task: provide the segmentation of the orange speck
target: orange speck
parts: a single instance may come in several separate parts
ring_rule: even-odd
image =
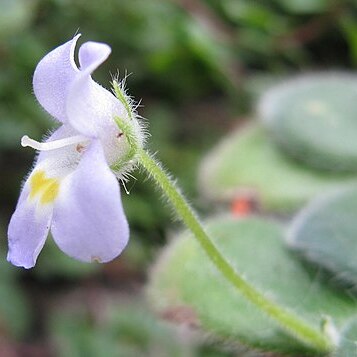
[[[252,203],[250,199],[246,197],[236,197],[238,198],[234,199],[231,205],[231,211],[234,216],[244,216],[248,215],[253,212],[252,211]]]

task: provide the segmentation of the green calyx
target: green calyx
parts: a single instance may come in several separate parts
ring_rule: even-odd
[[[114,117],[114,120],[126,140],[128,149],[123,156],[120,157],[116,163],[111,166],[111,170],[118,172],[123,172],[130,167],[134,165],[136,161],[136,157],[138,150],[142,145],[142,134],[140,126],[137,120],[137,116],[133,104],[132,100],[129,95],[127,95],[125,88],[125,80],[121,81],[113,80],[112,85],[113,91],[118,100],[122,103],[125,109],[128,118],[124,118],[117,116]]]
[[[125,86],[125,80],[121,81],[123,82],[118,82],[117,80],[113,80],[112,85],[115,96],[119,99],[124,106],[130,120],[133,120],[135,116],[135,110],[133,110],[132,101],[131,97],[126,93]]]
[[[128,122],[119,117],[115,116],[114,119],[116,124],[123,134],[127,142],[128,146],[128,150],[114,165],[110,166],[113,171],[120,172],[124,170],[128,165],[134,164],[138,150],[140,146],[139,141],[136,135],[130,122]]]

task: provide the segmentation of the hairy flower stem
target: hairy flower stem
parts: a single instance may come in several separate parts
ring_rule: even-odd
[[[142,149],[138,149],[138,153],[139,163],[144,167],[156,184],[164,193],[175,210],[178,216],[191,231],[215,266],[224,276],[244,297],[278,323],[281,327],[303,343],[322,353],[328,352],[333,349],[333,343],[329,338],[317,329],[313,328],[305,321],[292,312],[272,301],[245,280],[230,264],[219,251],[203,227],[198,218],[174,182],[169,177],[162,168],[160,164],[148,153]]]
[[[141,165],[145,168],[149,175],[163,192],[175,210],[177,215],[191,231],[209,258],[216,267],[223,275],[245,298],[278,323],[281,327],[303,343],[322,353],[329,352],[333,349],[334,345],[330,338],[321,331],[310,326],[309,323],[297,316],[292,312],[266,297],[238,273],[223,256],[212,241],[199,220],[197,216],[184,197],[176,185],[162,168],[160,163],[155,160],[152,156],[139,146],[131,126],[120,118],[115,116],[115,121],[118,127],[123,133],[129,145],[129,150],[127,154],[123,159],[132,159],[136,157]],[[121,166],[124,164],[121,160],[117,165]],[[116,91],[120,87],[115,87]]]

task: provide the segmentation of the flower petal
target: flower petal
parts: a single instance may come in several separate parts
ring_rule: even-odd
[[[95,42],[91,41],[88,41],[81,46],[78,54],[81,72],[88,71],[91,73],[101,64],[108,58],[111,52],[110,46],[104,43]]]
[[[9,252],[8,250],[7,260],[16,266],[20,266],[27,269],[32,268],[35,264],[38,256],[45,242],[49,229],[52,213],[52,206],[46,205],[39,207],[35,201],[29,201],[30,189],[30,183],[31,175],[25,184],[25,185],[20,196],[16,209],[11,218],[8,231]]]
[[[86,262],[96,261],[103,262],[108,262],[120,254],[127,244],[129,236],[128,224],[122,208],[119,185],[115,177],[107,165],[101,145],[99,140],[94,140],[84,154],[76,170],[62,182],[61,191],[55,204],[51,231],[54,239],[60,249],[73,258]]]
[[[33,79],[33,85],[35,96],[44,109],[55,118],[64,123],[66,119],[65,103],[69,86],[79,72],[79,71],[74,61],[74,52],[77,40],[81,35],[77,35],[71,40],[56,48],[45,56],[39,63],[36,68]]]
[[[83,135],[91,137],[98,137],[102,129],[108,127],[112,127],[114,122],[113,119],[115,115],[122,117],[125,113],[125,109],[119,100],[110,92],[92,80],[91,73],[101,64],[107,59],[111,51],[110,47],[104,43],[90,42],[86,42],[81,47],[79,51],[79,58],[81,69],[80,74],[76,76],[70,87],[67,98],[66,107],[68,120],[71,125]]]
[[[36,161],[36,166],[42,167],[44,164],[47,175],[54,177],[63,177],[73,171],[77,166],[80,159],[82,155],[80,150],[78,150],[78,144],[72,144],[64,147],[47,151],[40,151]],[[45,141],[46,142],[57,141],[55,140],[65,139],[78,134],[70,125],[64,124],[54,131]]]

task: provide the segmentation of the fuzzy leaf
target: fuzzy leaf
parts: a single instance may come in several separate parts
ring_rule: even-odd
[[[353,73],[341,73],[337,72],[304,76],[289,80],[267,91],[261,99],[259,106],[259,116],[269,129],[277,143],[283,148],[285,152],[311,166],[332,171],[357,171],[357,76]]]
[[[273,145],[262,128],[256,125],[252,125],[245,128],[234,131],[207,155],[200,166],[199,175],[199,187],[203,196],[213,201],[231,201],[240,194],[252,196],[257,199],[263,209],[286,212],[291,211],[301,206],[317,194],[326,189],[335,187],[346,182],[357,181],[353,175],[345,176],[328,174],[307,168],[288,158]]]
[[[262,349],[293,353],[307,353],[306,348],[285,334],[279,327],[256,308],[244,300],[236,290],[232,288],[209,261],[195,240],[189,233],[185,232],[168,246],[159,259],[152,272],[151,280],[148,292],[151,301],[158,312],[169,319],[198,327],[216,337],[232,343],[241,342]],[[322,314],[328,315],[339,325],[352,314],[357,312],[357,308],[353,299],[320,283],[317,270],[308,271],[296,260],[291,255],[284,245],[282,227],[276,223],[256,218],[237,220],[230,218],[217,218],[207,222],[207,227],[218,247],[227,259],[250,281],[268,296],[293,310],[315,326],[319,325]]]
[[[357,284],[357,225],[356,221],[357,203],[357,186],[351,186],[337,191],[321,197],[314,201],[298,215],[297,215],[292,224],[288,237],[289,244],[294,250],[299,252],[304,258],[329,270],[333,275],[334,279],[338,280],[342,279],[353,284]]]

